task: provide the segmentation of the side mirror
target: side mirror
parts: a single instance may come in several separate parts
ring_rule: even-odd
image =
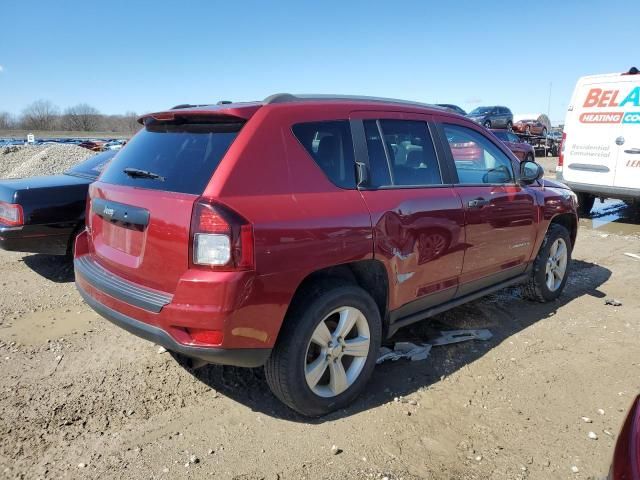
[[[526,185],[529,185],[542,178],[544,174],[544,170],[542,166],[533,161],[523,161],[520,165],[520,182]]]

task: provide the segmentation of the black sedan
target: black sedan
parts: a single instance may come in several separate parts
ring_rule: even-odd
[[[108,151],[94,156],[59,175],[0,180],[0,248],[7,250],[58,255],[68,255],[72,253],[73,242],[77,233],[84,227],[85,209],[88,186],[95,180],[109,160],[118,152]]]

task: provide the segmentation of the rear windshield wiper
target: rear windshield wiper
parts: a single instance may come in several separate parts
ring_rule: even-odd
[[[131,177],[136,178],[145,178],[162,181],[166,181],[164,177],[152,172],[130,167],[128,167],[123,170],[123,172]]]

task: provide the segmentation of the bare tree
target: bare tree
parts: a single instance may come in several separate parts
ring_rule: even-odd
[[[126,121],[125,125],[126,131],[132,133],[136,133],[142,126],[137,122],[138,114],[130,111],[125,113],[125,117]]]
[[[8,130],[13,128],[15,123],[15,121],[13,117],[10,113],[6,112],[0,112],[0,130]]]
[[[34,102],[23,110],[21,119],[21,123],[24,129],[43,130],[53,130],[56,126],[59,114],[56,106],[49,101],[40,99]]]
[[[62,119],[62,125],[65,130],[76,131],[97,131],[100,124],[102,116],[97,109],[85,103],[82,103],[75,106],[67,108],[64,113]]]

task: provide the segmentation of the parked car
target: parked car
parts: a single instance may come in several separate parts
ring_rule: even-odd
[[[513,114],[509,108],[501,106],[482,106],[476,108],[466,115],[466,116],[475,122],[488,128],[501,128],[511,130],[513,125]]]
[[[640,480],[640,395],[634,401],[618,436],[609,475],[607,480]]]
[[[562,139],[562,131],[558,130],[552,130],[547,134],[547,138],[549,138],[557,142],[560,142]]]
[[[461,116],[429,106],[397,100],[277,94],[261,102],[228,104],[164,111],[143,116],[141,129],[90,187],[86,229],[77,237],[74,260],[77,289],[92,308],[116,325],[179,354],[209,362],[248,367],[265,366],[266,379],[274,394],[293,410],[314,417],[347,406],[362,392],[374,368],[382,339],[392,336],[398,329],[507,286],[524,283],[527,296],[541,302],[557,299],[565,286],[577,230],[576,196],[562,184],[541,180],[542,168],[534,162],[521,162],[487,130]],[[481,163],[460,157],[446,138],[481,149]]]
[[[98,140],[85,140],[78,144],[78,146],[97,152],[99,152],[103,150],[103,146],[105,142]]]
[[[84,226],[85,210],[88,186],[99,174],[104,165],[116,154],[115,150],[96,155],[68,170],[65,174],[17,179],[0,180],[0,248],[7,250],[58,255],[66,255],[71,253],[75,236]]]
[[[546,125],[535,119],[524,119],[515,122],[512,127],[513,131],[530,135],[537,135],[541,136],[546,137],[547,133],[547,129]]]
[[[589,214],[596,198],[614,198],[632,202],[640,202],[640,76],[633,67],[627,72],[583,77],[578,80],[566,115],[562,145],[557,168],[557,176],[578,193],[581,214]]]
[[[439,106],[447,109],[455,113],[457,113],[461,115],[466,116],[467,114],[465,110],[458,106],[453,104],[436,104]]]
[[[505,130],[491,129],[492,133],[507,146],[520,161],[535,161],[535,150],[533,146],[525,142],[513,133]]]

